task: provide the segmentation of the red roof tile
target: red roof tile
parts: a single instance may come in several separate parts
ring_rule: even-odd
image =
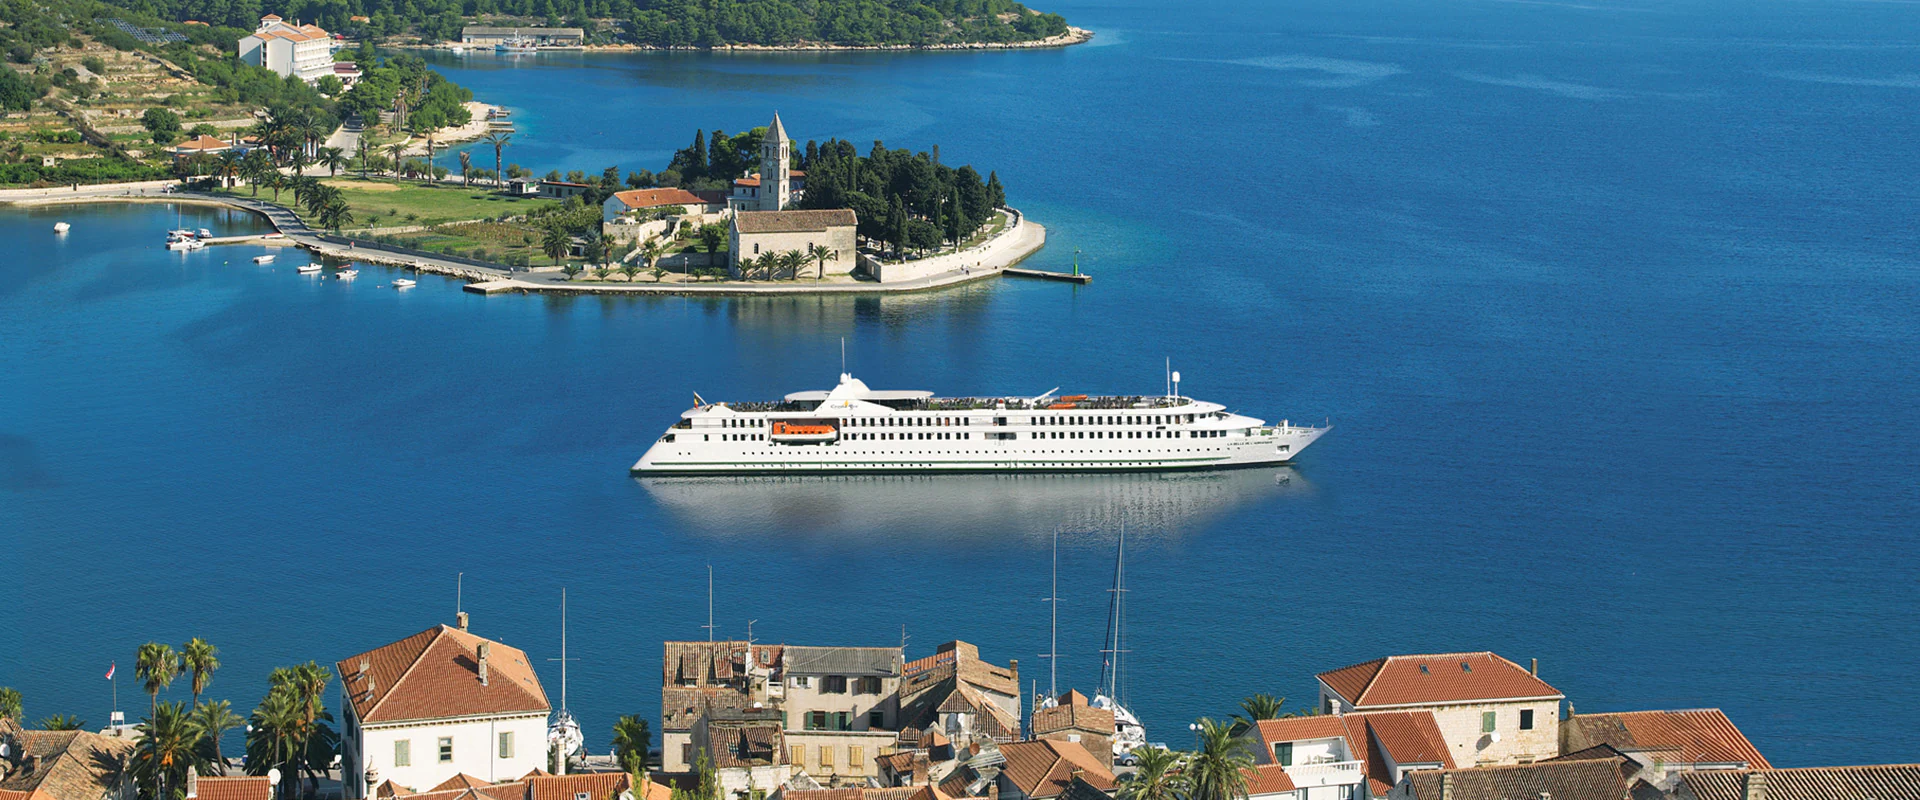
[[[656,188],[654,189],[640,189],[617,192],[612,196],[630,208],[652,208],[673,205],[703,205],[706,201],[690,192],[680,188]]]
[[[547,713],[551,708],[525,652],[442,624],[386,646],[338,661],[336,668],[355,711],[363,723],[518,713]],[[483,643],[489,644],[489,679],[483,686],[478,677],[478,648]]]
[[[195,793],[198,800],[269,800],[272,790],[272,785],[268,778],[263,776],[211,777],[195,778]]]
[[[1249,799],[1267,795],[1294,791],[1296,787],[1282,766],[1275,764],[1259,765],[1243,771],[1247,778],[1246,794]]]
[[[632,788],[632,777],[626,772],[609,772],[527,777],[527,800],[574,800],[580,794],[584,793],[592,800],[609,800]]]
[[[1766,798],[1773,800],[1920,800],[1920,765],[1876,765],[1749,770],[1718,770],[1681,773],[1674,797],[1689,800],[1743,800],[1746,784],[1757,778],[1764,782]]]
[[[1027,795],[1037,799],[1056,797],[1070,784],[1075,774],[1091,786],[1110,793],[1117,787],[1110,766],[1094,756],[1078,743],[1050,740],[1039,740],[1004,744],[999,749],[1005,761],[1001,772]]]
[[[1392,656],[1321,673],[1318,677],[1326,686],[1360,710],[1390,706],[1453,703],[1502,699],[1539,698],[1560,698],[1564,695],[1518,665],[1490,652]]]
[[[1454,768],[1448,747],[1431,712],[1415,712],[1377,712],[1361,715],[1368,726],[1372,736],[1394,763],[1403,765],[1437,763],[1446,768]]]
[[[1718,709],[1625,712],[1606,714],[1580,714],[1563,722],[1565,741],[1570,748],[1577,749],[1603,743],[1623,751],[1652,751],[1665,762],[1689,764],[1743,764],[1746,768],[1765,769],[1772,767],[1739,729]]]

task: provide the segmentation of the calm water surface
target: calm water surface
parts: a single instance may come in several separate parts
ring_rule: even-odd
[[[704,637],[707,565],[714,565],[719,634],[800,643],[893,644],[906,632],[914,654],[961,636],[1045,686],[1048,535],[1062,530],[1062,685],[1093,683],[1116,530],[1130,530],[1133,700],[1158,741],[1258,690],[1309,701],[1314,672],[1393,652],[1493,649],[1541,669],[1582,710],[1722,706],[1777,765],[1911,761],[1920,744],[1913,684],[1920,451],[1920,240],[1913,223],[1920,152],[1920,9],[1900,2],[1461,2],[1066,3],[1051,7],[1100,32],[1095,44],[1056,52],[930,55],[441,57],[451,77],[517,112],[510,160],[538,169],[660,168],[696,127],[742,130],[779,111],[796,136],[942,150],[943,160],[999,170],[1012,199],[1053,231],[1038,267],[1066,268],[1077,251],[1098,282],[1086,288],[1007,281],[914,298],[748,300],[474,297],[435,277],[402,294],[378,268],[350,284],[295,276],[296,255],[258,267],[237,247],[180,256],[156,248],[175,211],[97,207],[0,213],[0,553],[0,683],[23,689],[29,714],[107,718],[106,666],[146,641],[206,636],[225,650],[211,694],[251,709],[272,665],[335,660],[452,618],[457,572],[478,632],[555,657],[562,586],[573,598],[571,701],[599,749],[616,714],[657,715],[661,639]],[[754,399],[831,384],[844,337],[851,369],[876,386],[967,393],[1156,392],[1170,356],[1190,393],[1269,419],[1331,419],[1339,427],[1291,469],[1166,477],[634,482],[624,470],[693,396]],[[186,223],[231,232],[258,225],[224,212],[185,211]]]

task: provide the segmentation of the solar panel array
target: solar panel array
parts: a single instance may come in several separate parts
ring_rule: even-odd
[[[178,33],[159,28],[149,29],[139,27],[118,18],[114,18],[109,21],[119,29],[143,43],[158,45],[187,41],[187,37]]]

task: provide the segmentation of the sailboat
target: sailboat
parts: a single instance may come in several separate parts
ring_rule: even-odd
[[[1125,605],[1124,558],[1125,529],[1123,524],[1120,533],[1106,636],[1102,651],[1102,673],[1090,706],[1112,710],[1115,722],[1115,733],[1111,740],[1115,761],[1125,761],[1132,750],[1147,744],[1146,731],[1137,716],[1122,704],[1121,699],[1127,693],[1122,673],[1122,657],[1127,651],[1124,639]]]
[[[568,709],[567,696],[567,665],[570,660],[567,655],[567,618],[566,591],[563,587],[562,616],[562,655],[559,659],[562,671],[562,701],[560,710],[548,728],[547,736],[550,752],[558,753],[559,763],[556,770],[561,774],[565,774],[568,761],[571,757],[584,752],[584,738],[578,723]]]

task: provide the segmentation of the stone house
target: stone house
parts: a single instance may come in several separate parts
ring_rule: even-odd
[[[136,786],[129,767],[135,748],[133,741],[84,731],[43,731],[25,730],[11,719],[0,717],[0,797],[9,800],[135,800]]]
[[[1112,738],[1115,731],[1115,716],[1111,710],[1091,706],[1084,694],[1071,690],[1057,698],[1053,705],[1035,710],[1032,715],[1031,730],[1033,738],[1073,742],[1079,743],[1094,756],[1112,758]]]
[[[1048,740],[1038,740],[1001,745],[998,749],[1003,762],[990,785],[990,794],[996,790],[1000,800],[1051,800],[1062,797],[1076,781],[1111,797],[1118,785],[1107,757],[1096,757],[1078,743]]]
[[[268,69],[284,77],[295,77],[311,85],[323,76],[334,74],[331,35],[314,24],[289,24],[275,14],[262,17],[256,31],[238,40],[237,55],[241,62]]]
[[[590,184],[564,181],[542,180],[539,184],[539,197],[564,200],[573,197],[584,195],[594,187]]]
[[[876,759],[896,743],[899,715],[899,692],[903,663],[901,648],[822,647],[788,646],[783,649],[780,670],[789,761],[823,783],[860,782],[879,774]]]
[[[1424,769],[1452,769],[1455,765],[1432,713],[1425,711],[1404,711],[1309,716],[1260,721],[1243,736],[1254,740],[1250,749],[1257,765],[1275,765],[1283,768],[1300,791],[1299,800],[1365,800],[1370,797],[1384,797],[1407,772]]]
[[[1559,707],[1565,695],[1539,679],[1535,672],[1489,652],[1390,656],[1318,674],[1321,710],[1330,714],[1378,711],[1426,711],[1432,714],[1456,764],[1474,765],[1519,764],[1559,755]]]
[[[463,28],[461,36],[462,45],[490,47],[505,43],[528,43],[536,46],[557,47],[578,47],[584,43],[584,32],[583,28],[509,27],[470,25]]]
[[[1635,794],[1628,778],[1638,767],[1630,759],[1616,754],[1612,757],[1585,759],[1557,759],[1528,764],[1488,766],[1459,769],[1418,771],[1407,774],[1388,796],[1389,800],[1621,800],[1634,800]]]
[[[711,711],[746,710],[757,704],[766,707],[777,703],[779,698],[769,693],[769,681],[782,647],[727,640],[720,641],[666,642],[663,661],[661,734],[662,742],[662,772],[682,774],[691,770],[694,762],[693,731],[701,716]]]
[[[729,269],[734,278],[741,277],[740,264],[742,259],[759,258],[762,254],[792,251],[806,252],[810,245],[819,244],[836,253],[838,258],[825,262],[825,272],[828,276],[849,274],[857,262],[856,239],[857,217],[852,209],[793,211],[739,211],[734,214],[730,231]]]
[[[1920,800],[1920,765],[1906,764],[1686,772],[1679,774],[1672,795],[1674,800]]]
[[[490,782],[508,780],[541,768],[547,761],[546,732],[550,705],[528,656],[522,651],[468,632],[468,615],[460,613],[455,627],[440,625],[398,641],[336,662],[341,685],[341,765],[344,797],[353,800],[370,796],[370,789],[388,781],[399,787],[432,787],[463,773]]]
[[[793,778],[793,767],[786,758],[782,714],[778,710],[764,707],[751,707],[743,709],[714,709],[698,717],[691,732],[691,742],[696,752],[704,751],[713,767],[722,800],[762,800]]]
[[[1671,777],[1685,771],[1771,769],[1771,765],[1733,723],[1718,709],[1681,710],[1570,715],[1561,723],[1561,752],[1570,753],[1604,745],[1630,757],[1643,767],[1643,778],[1654,785],[1669,789]]]
[[[628,190],[614,193],[603,204],[603,221],[611,223],[618,219],[642,211],[662,211],[676,215],[689,215],[715,213],[723,209],[713,207],[703,198],[687,190],[676,188],[657,188]]]

